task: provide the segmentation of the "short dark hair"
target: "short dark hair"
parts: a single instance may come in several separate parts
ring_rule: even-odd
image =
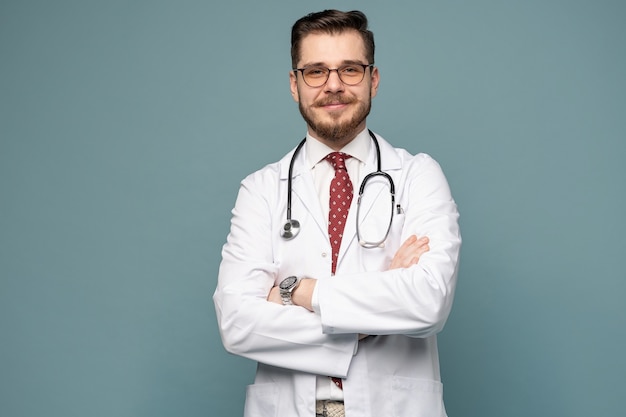
[[[375,45],[373,32],[368,29],[368,20],[364,13],[357,11],[344,12],[336,10],[326,10],[319,12],[311,13],[301,18],[293,25],[291,35],[291,49],[292,67],[296,68],[301,52],[301,43],[303,38],[312,33],[339,34],[349,30],[354,30],[358,32],[362,38],[365,46],[365,54],[369,64],[374,64],[374,59]]]

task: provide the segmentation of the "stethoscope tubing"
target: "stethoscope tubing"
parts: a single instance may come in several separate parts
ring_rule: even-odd
[[[385,237],[382,241],[373,243],[359,242],[363,247],[368,248],[379,247],[383,245],[391,227],[391,223],[393,218],[395,197],[395,186],[392,178],[388,173],[381,171],[381,158],[380,147],[377,139],[372,131],[367,130],[375,145],[377,158],[377,170],[365,176],[359,188],[359,192],[357,204],[357,218],[360,208],[361,195],[363,195],[365,186],[368,180],[376,176],[383,176],[389,181],[391,198],[391,219]],[[281,235],[285,240],[289,240],[293,238],[298,234],[300,226],[299,221],[291,218],[292,206],[292,189],[293,167],[298,154],[306,142],[306,138],[304,138],[295,149],[289,164],[288,176],[287,197],[286,222],[281,231]],[[357,221],[357,234],[360,235],[358,225]]]
[[[298,145],[294,151],[290,163],[288,173],[287,211],[287,221],[291,221],[292,197],[292,187],[293,169],[296,158],[297,155],[306,142],[306,138],[304,138]]]

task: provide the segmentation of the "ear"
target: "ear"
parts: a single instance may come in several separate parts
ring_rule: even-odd
[[[294,100],[294,101],[299,102],[298,85],[297,76],[296,72],[292,70],[289,74],[291,95]]]
[[[372,71],[371,78],[371,98],[375,97],[376,96],[379,84],[380,78],[378,67],[374,66],[371,70]]]

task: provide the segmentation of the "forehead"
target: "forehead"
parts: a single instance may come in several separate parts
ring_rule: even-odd
[[[366,58],[364,41],[357,31],[350,30],[339,34],[315,33],[305,36],[302,40],[299,66],[317,63],[321,63],[329,65],[337,65],[347,61],[356,61],[366,63]]]

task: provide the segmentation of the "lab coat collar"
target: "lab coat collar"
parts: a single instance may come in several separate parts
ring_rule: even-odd
[[[388,142],[378,134],[374,134],[378,141],[380,149],[381,159],[381,170],[386,172],[397,170],[402,168],[402,161],[395,148]],[[376,146],[372,143],[371,144],[363,176],[368,174],[368,173],[376,171],[377,165]]]
[[[280,180],[287,180],[289,175],[289,167],[295,151],[297,147],[297,145],[282,158],[279,160]],[[300,150],[294,162],[293,173],[294,178],[302,174],[302,172],[309,168],[305,166],[306,156],[305,158],[306,150],[306,146],[303,146]]]
[[[366,162],[372,143],[372,141],[366,128],[356,136],[356,137],[340,150],[342,152],[362,162]],[[335,151],[309,134],[307,134],[305,147],[307,156],[306,161],[309,168],[311,169],[323,160],[326,156]]]
[[[377,159],[375,146],[372,142],[367,129],[366,129],[357,137],[364,135],[368,138],[369,148],[363,148],[363,144],[356,147],[349,144],[341,150],[348,153],[366,163],[363,171],[365,175],[376,170],[377,164]],[[391,144],[379,135],[375,134],[380,147],[381,157],[381,169],[384,171],[400,170],[402,166],[401,159]],[[309,146],[305,143],[297,156],[294,164],[293,173],[294,178],[309,170],[318,162],[317,155],[312,158],[308,156]],[[287,180],[289,173],[289,166],[296,148],[295,147],[279,161],[280,169],[280,180]],[[306,141],[315,140],[307,134]],[[366,150],[367,154],[364,154],[362,148]],[[327,154],[323,154],[319,159],[323,158]],[[315,148],[312,152],[319,153]],[[330,153],[332,150],[328,148]]]

